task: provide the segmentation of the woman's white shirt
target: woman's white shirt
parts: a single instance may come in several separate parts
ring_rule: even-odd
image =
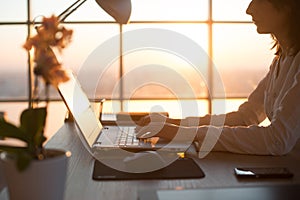
[[[224,121],[224,117],[228,120],[235,120],[243,126],[215,126],[211,125],[198,127],[198,137],[201,142],[201,150],[208,151],[226,151],[245,154],[268,155],[283,155],[289,152],[293,148],[300,136],[300,52],[295,56],[288,56],[280,58],[274,58],[269,71],[265,77],[261,81],[253,92],[249,95],[248,100],[239,107],[238,111],[225,115],[217,115],[212,117],[216,121]],[[271,123],[266,128],[258,125],[267,115]],[[195,118],[192,117],[187,119],[190,125],[195,124]]]

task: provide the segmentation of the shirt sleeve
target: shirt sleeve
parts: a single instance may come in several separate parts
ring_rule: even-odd
[[[291,151],[300,136],[300,108],[299,104],[300,94],[300,72],[298,70],[294,77],[293,83],[282,99],[280,104],[274,111],[273,117],[269,126],[265,127],[261,127],[257,125],[231,127],[227,126],[222,127],[210,126],[198,127],[198,137],[205,147],[207,142],[215,142],[212,150],[217,151],[226,151],[244,154],[267,155],[283,155]]]

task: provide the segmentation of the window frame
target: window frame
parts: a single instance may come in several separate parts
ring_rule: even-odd
[[[213,90],[214,86],[213,84],[214,74],[213,65],[212,61],[214,57],[213,42],[213,24],[249,24],[253,22],[249,21],[221,21],[219,20],[217,21],[213,19],[213,0],[208,0],[208,13],[207,20],[191,21],[145,21],[139,21],[137,20],[129,22],[132,24],[170,24],[174,23],[191,24],[203,24],[207,25],[208,29],[208,50],[207,48],[208,55],[211,59],[208,65],[208,83],[207,87],[209,91],[213,94]],[[31,0],[27,0],[27,17],[26,21],[1,21],[0,26],[5,25],[5,26],[14,25],[27,25],[27,34],[29,38],[33,33],[33,17],[31,13]],[[95,24],[93,25],[102,24],[114,24],[117,22],[109,21],[75,21],[67,20],[64,24],[74,24],[78,25],[83,24]],[[123,75],[124,69],[122,58],[122,41],[123,25],[119,24],[120,42],[120,55],[119,78]],[[31,61],[31,56],[28,52],[27,56],[28,58],[28,71],[27,69],[28,77],[28,85],[33,85],[33,64]],[[208,97],[199,100],[207,100],[208,104],[208,112],[212,114],[213,108],[213,100],[219,99],[215,97],[208,95]],[[1,100],[0,98],[0,102],[25,102],[27,99],[13,99]],[[128,100],[123,96],[123,91],[120,89],[120,101]],[[230,99],[243,99],[247,97],[237,97],[231,96]],[[28,94],[32,94],[32,87],[28,87]],[[60,99],[50,99],[53,101],[60,101]],[[121,104],[121,110],[123,109],[122,102]],[[137,100],[142,100],[141,98]]]

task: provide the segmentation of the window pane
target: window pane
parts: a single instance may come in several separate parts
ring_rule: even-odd
[[[17,0],[3,0],[1,1],[0,12],[0,21],[4,22],[7,21],[26,21],[27,19],[27,1],[21,0],[23,1]]]
[[[251,21],[251,16],[250,16],[246,14],[246,10],[251,0],[213,0],[213,20],[228,21]]]
[[[226,92],[226,96],[231,97],[247,97],[252,90],[256,87],[258,83],[265,75],[273,58],[274,52],[269,49],[272,47],[272,41],[269,35],[259,35],[256,31],[253,25],[243,24],[218,24],[213,26],[214,35],[213,39],[214,43],[213,47],[214,63],[218,71],[217,73],[221,74]],[[215,88],[214,96],[224,96]]]
[[[115,37],[118,38],[119,30],[119,26],[115,24],[98,24],[94,25],[88,24],[81,24],[77,25],[65,24],[66,27],[73,30],[73,34],[72,43],[63,51],[62,60],[64,67],[73,69],[72,70],[76,73],[83,88],[89,97],[90,98],[107,98],[111,96],[111,92],[113,89],[114,84],[118,79],[119,63],[118,58],[112,67],[106,66],[107,62],[107,57],[113,56],[119,58],[119,39],[113,43],[109,43],[110,39]],[[104,44],[109,47],[105,49]]]
[[[206,100],[179,100],[181,101],[175,100],[141,100],[143,101],[136,100],[133,100],[129,101],[124,101],[124,111],[133,112],[168,112],[170,117],[173,118],[184,118],[190,116],[201,116],[207,114],[208,110],[208,101]]]
[[[135,30],[140,31],[136,36],[136,41],[124,39],[124,50],[129,49],[130,52],[125,52],[124,61],[124,70],[125,76],[124,81],[124,94],[125,98],[169,98],[173,99],[182,98],[196,98],[207,97],[206,83],[208,62],[207,49],[207,26],[204,24],[178,24],[180,25],[169,24],[153,25],[131,25],[126,27],[126,31],[132,30],[131,33]],[[196,61],[189,58],[190,55],[196,57]],[[130,49],[134,44],[139,45],[134,49]],[[148,46],[138,46],[142,44],[148,44]],[[153,28],[148,32],[149,28]],[[147,41],[146,43],[142,42]]]
[[[222,114],[234,111],[237,111],[240,105],[248,99],[233,99],[227,98],[229,99],[216,99],[212,101],[212,109],[213,107],[212,113],[215,114]]]
[[[132,10],[131,21],[141,20],[140,21],[147,20],[145,21],[157,20],[161,21],[168,20],[176,20],[180,21],[189,20],[206,20],[208,16],[208,0],[132,0]]]
[[[12,26],[0,26],[0,31],[1,35],[0,39],[1,47],[0,77],[0,99],[19,98],[27,98],[27,70],[28,69],[27,62],[27,54],[26,50],[22,48],[22,46],[26,39],[26,35],[27,31],[25,26],[16,26],[10,25]]]

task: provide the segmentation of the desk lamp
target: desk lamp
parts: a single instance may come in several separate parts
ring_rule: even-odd
[[[127,24],[129,20],[131,13],[131,0],[95,0],[100,7],[116,20],[117,23],[122,24]],[[84,3],[88,0],[78,0],[75,2],[69,7],[59,15],[60,21],[62,22],[71,14]]]

